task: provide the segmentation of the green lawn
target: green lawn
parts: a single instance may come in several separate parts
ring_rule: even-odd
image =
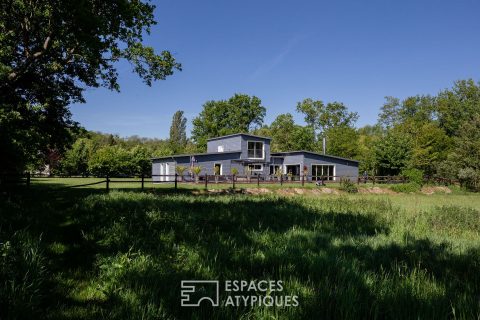
[[[146,192],[139,192],[139,184],[121,184],[123,190],[114,190],[107,194],[103,184],[80,188],[59,188],[94,181],[90,179],[35,179],[30,189],[2,193],[0,205],[0,318],[95,319],[338,319],[350,318],[405,319],[480,318],[480,195],[456,191],[450,194],[413,194],[377,195],[373,194],[300,196],[191,194],[188,190],[175,194],[163,185],[149,185]],[[299,295],[299,306],[283,308],[264,307],[180,307],[180,281],[189,279],[222,280],[283,280],[284,294]]]

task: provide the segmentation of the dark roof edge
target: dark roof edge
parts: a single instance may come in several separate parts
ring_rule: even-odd
[[[151,158],[151,160],[166,159],[184,157],[196,156],[209,155],[228,154],[239,153],[243,152],[239,150],[237,151],[233,151],[219,152],[201,153],[188,154],[170,155],[172,156],[155,157]]]
[[[230,137],[244,135],[244,136],[248,136],[258,138],[270,140],[272,140],[273,139],[269,137],[265,137],[251,134],[245,133],[236,133],[234,134],[226,135],[218,137],[211,138],[207,139],[207,141],[216,140]]]
[[[300,153],[308,153],[320,156],[337,159],[342,160],[350,161],[359,163],[360,161],[358,160],[340,157],[331,155],[323,154],[305,150],[294,150],[296,151],[278,152],[272,152],[271,155],[281,154]]]

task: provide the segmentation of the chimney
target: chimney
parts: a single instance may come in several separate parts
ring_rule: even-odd
[[[323,144],[322,142],[323,146],[323,155],[327,154],[326,153],[326,137],[323,137],[323,142],[322,140]]]

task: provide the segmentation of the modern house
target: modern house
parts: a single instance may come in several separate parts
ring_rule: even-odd
[[[200,175],[215,175],[215,166],[221,175],[230,175],[233,167],[237,168],[239,175],[246,175],[248,171],[252,175],[260,175],[266,179],[272,178],[279,169],[282,174],[298,177],[306,174],[308,181],[315,180],[339,180],[339,177],[345,177],[354,180],[358,179],[358,168],[359,162],[356,160],[321,154],[304,150],[272,153],[270,149],[271,138],[239,133],[208,139],[207,144],[207,152],[195,154],[182,154],[152,159],[152,178],[154,182],[170,181],[174,179],[176,166],[181,165],[189,168],[197,165],[202,169]],[[170,177],[160,177],[154,175],[174,175]]]

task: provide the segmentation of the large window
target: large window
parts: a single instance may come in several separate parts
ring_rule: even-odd
[[[263,165],[261,164],[249,164],[248,167],[251,172],[254,172],[263,171]]]
[[[312,165],[312,180],[335,180],[334,174],[335,175],[334,165]]]
[[[264,157],[263,152],[263,142],[248,141],[248,158],[261,159],[265,158]]]

